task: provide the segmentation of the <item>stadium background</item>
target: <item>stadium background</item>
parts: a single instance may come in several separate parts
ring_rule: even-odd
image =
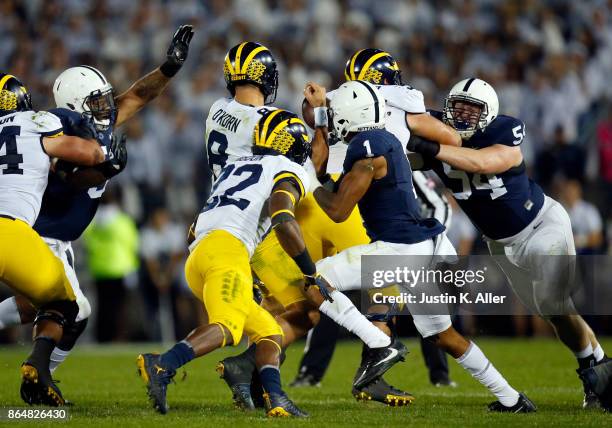
[[[375,46],[389,51],[400,61],[404,81],[424,92],[428,108],[440,108],[450,86],[466,76],[478,76],[492,83],[499,93],[501,112],[522,118],[528,127],[523,147],[525,159],[533,177],[569,208],[581,253],[609,254],[612,231],[612,85],[612,1],[521,0],[517,1],[473,0],[469,1],[363,0],[180,0],[176,1],[70,0],[7,0],[0,2],[0,69],[18,76],[30,89],[36,109],[53,108],[51,84],[66,67],[87,63],[100,69],[120,93],[138,78],[161,63],[171,34],[179,24],[192,23],[196,31],[187,63],[162,96],[123,128],[128,137],[129,167],[110,183],[93,230],[76,244],[79,278],[86,295],[91,298],[94,314],[83,341],[174,341],[198,323],[199,311],[182,279],[182,264],[186,255],[185,231],[205,200],[211,184],[204,144],[205,118],[214,100],[226,95],[222,73],[222,60],[228,48],[243,40],[258,40],[270,48],[279,62],[280,82],[277,105],[298,112],[306,80],[314,80],[332,89],[342,81],[345,61],[356,49]],[[548,328],[533,318],[516,316],[480,322],[476,318],[463,326],[470,334],[550,335]],[[451,231],[464,252],[484,253],[483,241],[458,213]],[[28,341],[26,328],[0,333],[0,342]],[[602,318],[592,320],[598,332],[611,333],[611,323]]]

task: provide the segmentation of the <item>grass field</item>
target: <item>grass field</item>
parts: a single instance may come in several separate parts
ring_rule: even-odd
[[[599,410],[583,411],[580,406],[582,397],[580,382],[574,372],[575,359],[554,340],[519,340],[481,339],[477,342],[491,360],[516,388],[525,392],[539,406],[538,413],[525,415],[487,414],[486,405],[493,400],[492,396],[453,361],[451,365],[451,376],[459,385],[457,389],[437,388],[429,385],[417,342],[409,338],[406,343],[412,351],[405,362],[395,367],[385,376],[393,385],[407,389],[416,395],[417,399],[409,408],[391,408],[375,403],[357,403],[350,394],[350,383],[359,358],[360,345],[356,342],[343,342],[339,344],[330,369],[321,388],[286,388],[292,398],[313,416],[307,420],[265,420],[262,412],[246,413],[232,409],[229,392],[214,370],[215,363],[224,356],[234,353],[232,349],[219,351],[191,363],[186,367],[187,377],[182,382],[177,375],[177,383],[169,388],[170,413],[165,416],[158,415],[150,408],[146,399],[144,385],[136,375],[135,358],[138,352],[162,350],[152,345],[80,346],[56,373],[65,397],[74,402],[69,422],[30,422],[32,426],[126,427],[131,426],[196,427],[238,427],[264,423],[269,427],[284,426],[363,426],[380,427],[403,426],[433,427],[450,426],[611,426],[612,416]],[[3,347],[0,351],[0,406],[22,406],[18,391],[19,383],[18,366],[29,350],[22,347]],[[295,374],[302,347],[298,344],[289,349],[287,360],[283,367],[283,382],[287,385]],[[604,349],[612,349],[612,339],[604,341]],[[24,427],[27,422],[10,422]]]

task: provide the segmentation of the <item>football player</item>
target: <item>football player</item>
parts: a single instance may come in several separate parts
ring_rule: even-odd
[[[358,205],[368,234],[372,240],[370,244],[354,247],[317,262],[317,271],[337,290],[361,289],[361,255],[438,255],[445,259],[456,254],[444,233],[444,226],[434,218],[422,219],[419,214],[419,206],[413,189],[410,165],[406,157],[404,144],[384,127],[387,114],[384,97],[374,85],[363,81],[348,81],[336,90],[329,106],[336,136],[348,144],[342,176],[333,193],[320,186],[312,193],[323,210],[335,221],[342,221]],[[415,325],[422,336],[431,340],[447,352],[476,379],[499,399],[488,406],[492,411],[522,412],[535,411],[535,407],[525,395],[514,390],[489,361],[474,342],[469,342],[453,328],[449,315],[434,315],[422,312],[423,308],[413,303],[407,303]],[[353,383],[357,389],[368,381],[363,374],[369,363],[366,359],[359,370]],[[406,114],[401,112],[405,125]]]
[[[421,139],[412,139],[409,149],[420,153],[452,192],[459,205],[485,237],[491,254],[506,276],[513,289],[523,303],[535,313],[544,317],[553,327],[558,337],[576,356],[580,372],[605,360],[605,354],[590,327],[576,311],[570,297],[573,279],[575,249],[569,215],[560,204],[544,194],[541,188],[528,177],[520,146],[525,136],[525,124],[517,118],[499,114],[499,102],[494,87],[479,78],[467,78],[454,85],[446,98],[443,112],[432,112],[460,132],[463,142],[462,147],[453,147]],[[583,408],[598,406],[597,397],[585,382]]]
[[[43,196],[41,212],[34,226],[52,251],[61,259],[79,306],[77,322],[67,328],[64,335],[51,354],[51,371],[55,370],[68,355],[86,326],[91,312],[89,301],[82,293],[74,268],[74,254],[70,243],[79,238],[94,217],[108,180],[122,171],[127,161],[124,139],[116,141],[114,150],[110,150],[112,131],[123,124],[161,93],[185,62],[193,32],[192,25],[183,25],[175,32],[167,52],[166,61],[159,67],[135,82],[126,92],[115,97],[113,86],[99,70],[89,66],[81,66],[69,68],[60,74],[53,85],[53,93],[57,109],[52,110],[62,121],[66,133],[78,135],[89,129],[89,122],[93,121],[97,135],[107,154],[107,161],[96,167],[76,169],[68,163],[58,163],[55,173],[49,175],[49,184]],[[0,325],[4,327],[32,321],[35,314],[29,301],[21,295],[0,302]]]
[[[459,145],[461,141],[459,134],[451,128],[427,114],[421,92],[402,82],[401,71],[397,62],[389,53],[378,49],[369,48],[357,51],[347,61],[344,73],[346,80],[362,80],[375,84],[385,98],[388,107],[386,128],[407,145],[411,133],[421,135],[444,144]],[[421,171],[414,171],[412,175],[413,182],[424,217],[434,217],[447,227],[450,223],[450,207],[447,201],[431,187],[432,182]],[[454,385],[448,376],[448,367],[445,354],[422,338],[423,353],[430,371],[430,377],[433,384],[440,385]],[[327,163],[327,172],[337,175],[342,172],[342,163],[345,157],[347,145],[343,144],[333,144],[329,150],[329,159]],[[386,397],[386,391],[381,391],[381,381],[360,390],[353,390],[354,396],[376,400],[378,396]],[[376,313],[367,314],[371,319],[375,319],[380,324],[393,326],[392,319],[381,310]],[[313,127],[314,115],[313,109],[304,103],[303,113],[307,123]],[[327,93],[327,105],[333,97],[334,90]],[[314,328],[313,334],[325,335]],[[331,358],[332,352],[328,352],[327,364]],[[369,239],[355,245],[369,243]],[[321,222],[320,216],[316,216],[316,221]],[[324,343],[324,339],[319,339],[317,343]],[[309,352],[314,348],[310,347]]]
[[[204,304],[209,323],[192,331],[186,338],[162,355],[146,354],[138,356],[138,366],[155,408],[163,414],[167,411],[166,396],[167,386],[179,368],[191,360],[224,346],[238,344],[244,331],[255,345],[255,360],[264,390],[268,416],[308,416],[289,400],[281,388],[279,370],[283,331],[272,315],[256,303],[253,297],[253,279],[251,273],[250,260],[257,247],[272,226],[283,250],[291,257],[306,279],[309,297],[319,304],[334,304],[342,296],[321,280],[305,245],[295,218],[295,208],[308,189],[308,175],[303,166],[312,151],[305,125],[295,114],[276,109],[260,113],[262,117],[255,125],[252,153],[227,162],[215,182],[210,198],[192,227],[193,239],[185,269],[188,283],[193,292]],[[385,342],[389,338],[363,317],[355,319],[360,329],[374,331],[374,341]]]
[[[277,110],[267,104],[274,103],[278,82],[278,74],[275,61],[271,53],[266,47],[254,42],[243,42],[231,48],[224,60],[224,76],[231,98],[222,98],[212,105],[206,123],[206,139],[209,162],[216,178],[228,160],[251,153],[249,139],[256,124],[263,115]],[[370,326],[344,295],[337,298],[335,304],[320,303],[313,306],[303,291],[304,277],[297,265],[287,256],[275,234],[269,234],[256,249],[251,260],[252,269],[264,285],[267,293],[280,303],[285,310],[277,319],[284,332],[283,344],[286,346],[306,334],[313,324],[312,311],[319,309],[337,322],[354,332],[369,346],[377,350],[369,354],[371,359],[379,361],[391,356],[386,362],[368,369],[367,376],[381,374],[402,358],[406,351],[400,341],[393,341]],[[307,247],[316,261],[335,248],[343,249],[368,241],[357,212],[349,218],[343,231],[337,231],[337,225],[329,220],[309,195],[297,206],[296,217],[302,228]],[[251,346],[246,352],[236,357],[227,358],[220,362],[218,371],[231,388],[236,405],[243,408],[252,409],[254,405],[250,387],[255,361],[255,347]],[[313,160],[318,169],[327,157],[326,131],[327,123],[325,118],[325,123],[316,129],[313,144]],[[387,388],[386,393],[392,393],[401,400],[412,400],[411,396],[400,391]],[[308,87],[306,93],[307,97],[322,89],[317,85]],[[313,237],[313,230],[319,230],[318,236]]]
[[[45,111],[33,112],[30,95],[23,84],[13,75],[0,72],[0,281],[8,285],[12,290],[28,299],[35,311],[32,353],[21,366],[21,397],[26,403],[59,406],[65,403],[60,390],[52,380],[49,368],[49,359],[51,352],[74,323],[78,310],[74,292],[70,285],[60,261],[51,251],[32,227],[39,213],[42,199],[46,186],[52,158],[62,159],[78,164],[91,166],[102,162],[105,156],[97,141],[63,135],[63,128],[59,118]]]

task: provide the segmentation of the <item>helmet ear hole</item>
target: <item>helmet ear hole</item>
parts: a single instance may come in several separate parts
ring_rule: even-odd
[[[71,110],[75,110],[75,108],[74,104],[70,103],[67,103],[67,105]]]

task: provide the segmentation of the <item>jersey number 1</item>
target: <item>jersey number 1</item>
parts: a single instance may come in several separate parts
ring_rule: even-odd
[[[23,171],[20,167],[19,163],[23,163],[23,155],[17,152],[17,143],[16,138],[20,133],[20,126],[5,126],[0,133],[0,153],[5,145],[6,147],[6,154],[0,156],[0,165],[7,165],[7,168],[2,170],[2,175],[13,174],[23,175]]]

